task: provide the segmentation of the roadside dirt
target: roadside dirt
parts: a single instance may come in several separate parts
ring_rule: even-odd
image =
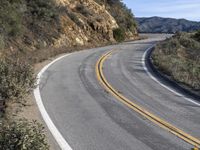
[[[49,131],[45,123],[42,118],[42,117],[38,108],[35,100],[34,95],[33,93],[32,93],[28,95],[26,99],[26,103],[25,104],[21,104],[12,102],[9,102],[7,105],[7,111],[6,109],[7,115],[11,116],[12,119],[23,118],[25,118],[31,121],[32,120],[36,120],[40,123],[44,125],[45,127],[46,132],[47,140],[50,146],[50,150],[58,150],[60,149],[57,143],[52,135]],[[46,65],[48,64],[53,60],[65,54],[62,54],[47,60],[41,63],[39,63],[34,66],[35,74],[37,75],[42,68]]]

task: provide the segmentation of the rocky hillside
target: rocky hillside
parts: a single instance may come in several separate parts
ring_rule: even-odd
[[[36,50],[39,54],[41,49],[45,49],[49,47],[58,48],[64,46],[66,47],[93,46],[101,45],[102,43],[115,42],[113,35],[113,31],[116,29],[121,28],[122,24],[126,25],[130,28],[125,27],[124,31],[127,39],[133,39],[137,36],[137,32],[134,20],[132,13],[128,12],[126,7],[123,3],[118,0],[114,0],[118,3],[118,10],[124,13],[116,14],[112,8],[110,3],[97,3],[96,0],[33,0],[35,1],[27,0],[3,0],[5,1],[0,0],[0,24],[1,22],[0,31],[0,53],[17,51],[24,54],[29,54]],[[121,14],[122,19],[125,15],[127,16],[126,20],[119,20]],[[127,19],[133,20],[130,22],[126,22]]]
[[[116,21],[120,28],[124,30],[126,32],[126,36],[127,38],[131,38],[138,33],[137,32],[137,24],[134,17],[132,16],[134,16],[130,8],[129,10],[125,4],[124,4],[119,0],[94,0],[101,5],[105,5],[104,6],[109,12],[116,20]]]
[[[139,28],[139,32],[144,33],[174,33],[178,31],[182,31],[189,32],[194,31],[200,29],[200,22],[189,21],[184,19],[179,19],[167,18],[155,17],[151,17],[149,18],[136,18],[136,19],[138,23]]]
[[[100,46],[113,43],[117,41],[122,41],[126,39],[133,39],[137,37],[137,32],[134,20],[133,15],[120,0],[115,0],[117,5],[111,5],[113,6],[117,6],[120,14],[116,15],[117,11],[111,8],[109,1],[105,3],[98,2],[95,0],[0,0],[0,97],[1,101],[0,108],[0,150],[9,149],[35,149],[48,150],[49,147],[45,139],[45,133],[43,126],[34,120],[33,122],[29,120],[34,118],[40,119],[34,102],[29,94],[35,86],[35,81],[36,79],[34,69],[38,69],[38,65],[41,67],[42,64],[35,65],[35,64],[58,54],[63,53],[70,52],[87,47],[91,47]],[[126,19],[118,19],[126,17]],[[20,119],[24,117],[28,119]]]

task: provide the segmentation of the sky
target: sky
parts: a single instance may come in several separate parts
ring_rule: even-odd
[[[123,0],[123,1],[128,7],[132,9],[133,12],[136,17],[146,17],[157,16],[175,18],[184,18],[190,20],[196,21],[200,21],[200,0]]]

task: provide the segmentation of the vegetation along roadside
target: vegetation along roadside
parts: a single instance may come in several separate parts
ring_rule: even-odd
[[[29,105],[27,102],[27,95],[29,95],[35,86],[35,75],[34,66],[38,63],[60,54],[91,47],[95,47],[127,40],[133,40],[138,38],[136,25],[133,14],[130,11],[120,0],[108,1],[107,0],[106,5],[100,1],[92,0],[85,0],[84,3],[80,0],[23,0],[0,0],[0,101],[6,102],[5,112],[1,111],[0,126],[0,149],[3,150],[39,150],[37,149],[47,150],[50,148],[47,141],[44,126],[38,121],[33,121],[29,115],[26,115],[26,119],[21,117],[20,114],[24,108],[30,109]],[[120,11],[121,16],[116,11]]]
[[[152,57],[154,65],[158,68],[158,70],[164,74],[169,78],[176,81],[178,83],[185,88],[189,89],[190,90],[196,94],[200,95],[200,31],[196,31],[198,32],[188,33],[178,33],[176,34],[172,37],[158,44],[155,48],[153,52]]]

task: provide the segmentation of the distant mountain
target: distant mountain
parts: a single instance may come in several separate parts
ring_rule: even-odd
[[[144,33],[174,33],[178,31],[184,31],[188,32],[198,30],[200,29],[200,22],[191,21],[184,19],[177,19],[169,18],[155,17],[152,17],[148,18],[136,18],[136,20],[138,23],[139,32]]]

